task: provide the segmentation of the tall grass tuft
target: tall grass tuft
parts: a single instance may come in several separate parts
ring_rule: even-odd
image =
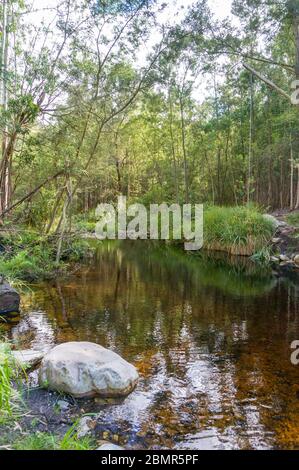
[[[274,233],[275,229],[271,221],[264,217],[256,208],[250,207],[226,207],[214,206],[206,209],[204,213],[204,248],[209,250],[224,251],[234,255],[241,255],[250,256],[262,250],[269,242]]]
[[[13,386],[13,382],[18,379],[19,371],[19,367],[16,363],[11,351],[10,344],[7,342],[0,342],[0,422],[5,420],[13,415],[13,413],[17,411],[20,397],[17,391]]]

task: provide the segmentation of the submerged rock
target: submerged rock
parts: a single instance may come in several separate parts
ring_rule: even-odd
[[[45,355],[42,362],[39,373],[39,382],[42,387],[61,392],[67,393],[76,397],[89,397],[98,395],[104,397],[118,397],[125,396],[133,390],[138,380],[138,373],[135,367],[123,359],[117,354],[99,345],[88,342],[69,342],[58,345]]]
[[[23,368],[30,368],[35,366],[40,363],[43,358],[45,354],[46,353],[41,351],[27,350],[22,350],[20,351],[12,351],[12,353],[17,363]]]
[[[5,313],[18,312],[19,310],[20,300],[20,296],[16,290],[7,283],[3,282],[4,283],[0,283],[0,315]]]

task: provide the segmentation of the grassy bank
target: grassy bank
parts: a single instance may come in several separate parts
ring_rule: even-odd
[[[58,274],[62,275],[66,273],[71,265],[84,259],[91,249],[87,241],[73,235],[64,238],[59,263],[56,259],[57,247],[57,238],[53,236],[45,237],[32,230],[25,228],[20,228],[16,229],[3,231],[0,234],[0,245],[1,249],[0,260],[0,274],[10,282],[17,283],[21,281],[35,281],[39,280],[50,279]]]
[[[250,207],[243,206],[231,207],[209,206],[204,208],[204,248],[211,251],[222,251],[230,254],[250,256],[257,253],[265,248],[268,244],[275,231],[272,222],[264,217],[257,207],[252,206]],[[80,231],[91,232],[95,230],[96,221],[93,212],[89,212],[83,216],[76,218],[76,229]],[[172,234],[172,224],[170,220],[170,239],[174,241]],[[148,212],[148,225],[150,218]]]
[[[94,213],[90,212],[83,217],[77,216],[75,223],[75,234],[64,237],[59,263],[56,259],[58,240],[54,235],[46,237],[32,230],[22,227],[15,229],[0,232],[0,272],[7,280],[15,282],[24,281],[34,281],[52,278],[58,274],[62,275],[68,271],[71,264],[81,261],[90,253],[91,247],[87,240],[82,239],[82,233],[93,232],[95,227]],[[272,222],[268,220],[254,207],[225,207],[211,206],[204,209],[204,249],[211,251],[222,251],[230,254],[250,256],[262,252],[268,245],[274,232]]]

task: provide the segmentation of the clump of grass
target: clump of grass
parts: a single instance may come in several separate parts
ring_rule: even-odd
[[[55,450],[57,447],[57,442],[55,438],[52,434],[45,433],[39,432],[35,432],[37,433],[27,435],[23,435],[18,439],[14,441],[13,448],[16,450]]]
[[[78,437],[77,428],[78,422],[75,422],[72,427],[71,427],[60,441],[59,444],[59,449],[62,450],[89,450],[92,448],[93,442],[92,438],[88,436],[81,438]]]
[[[0,260],[0,271],[3,276],[11,281],[18,281],[26,279],[30,281],[48,277],[55,267],[55,262],[51,259],[49,251],[47,248],[43,249],[39,247],[35,247],[33,248],[26,248],[21,251],[16,252],[14,255],[2,256]]]
[[[287,221],[290,225],[292,225],[296,227],[299,227],[299,211],[290,214],[286,217]]]
[[[90,450],[95,447],[94,443],[90,437],[78,438],[73,425],[68,432],[61,438],[57,437],[52,434],[44,432],[37,432],[33,434],[23,435],[13,443],[13,448],[16,450]]]
[[[223,207],[213,206],[205,210],[204,217],[204,248],[212,250],[225,251],[231,254],[251,256],[264,248],[269,242],[274,233],[275,229],[271,221],[266,219],[256,208],[250,207]]]
[[[13,382],[17,381],[20,371],[20,367],[17,365],[15,360],[11,351],[10,344],[4,341],[0,343],[0,422],[4,422],[8,419],[12,417],[14,413],[18,411],[18,407],[20,400],[20,396],[17,390],[13,387]]]

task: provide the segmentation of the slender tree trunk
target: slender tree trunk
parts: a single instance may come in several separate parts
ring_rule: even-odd
[[[176,202],[179,202],[179,195],[178,180],[178,176],[177,165],[175,148],[174,144],[173,125],[173,108],[172,103],[171,92],[169,89],[168,93],[169,109],[169,115],[170,119],[169,124],[169,128],[171,143],[171,150],[173,163],[174,175],[174,180],[175,192]]]
[[[189,203],[189,195],[188,174],[188,170],[187,157],[185,135],[185,122],[184,113],[183,100],[181,94],[180,97],[180,106],[181,126],[182,146],[183,154],[184,168],[184,172],[185,192],[185,203]]]
[[[294,166],[293,153],[292,136],[290,132],[290,206],[289,204],[290,210],[293,210],[294,200]]]
[[[252,157],[253,135],[253,76],[254,75],[250,74],[250,113],[249,134],[249,145],[248,158],[247,189],[247,204],[251,203],[250,202],[251,189],[252,167]]]
[[[299,165],[297,165],[298,178],[297,183],[297,195],[296,200],[295,209],[298,209],[299,207]]]
[[[1,103],[4,113],[7,111],[8,96],[7,89],[7,75],[8,53],[8,0],[2,0],[2,32],[1,55]],[[8,142],[8,132],[7,125],[5,125],[3,130],[2,139],[2,158],[1,162],[0,185],[0,189],[1,193],[0,198],[0,211],[3,212],[8,206],[8,186],[10,183],[10,157],[7,150]]]

